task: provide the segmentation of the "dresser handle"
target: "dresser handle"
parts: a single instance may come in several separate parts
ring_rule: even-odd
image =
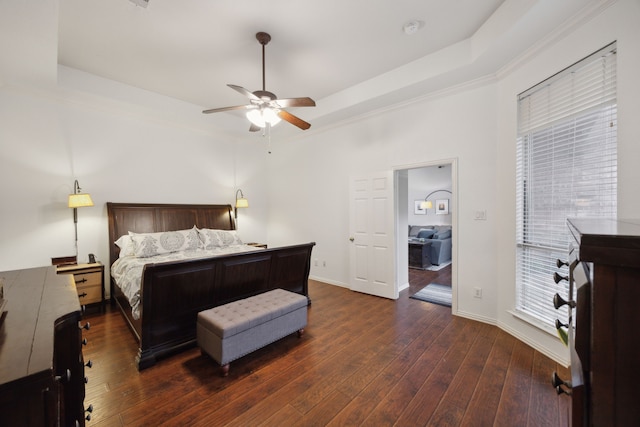
[[[86,346],[87,344],[87,339],[85,338],[83,339],[82,339],[81,343]]]
[[[82,298],[87,296],[87,293],[85,292],[81,293],[83,294],[78,294],[78,297]]]
[[[564,327],[565,328],[569,328],[569,324],[567,324],[561,323],[559,319],[556,319],[555,321],[555,325],[556,329],[560,329]]]
[[[552,377],[552,384],[554,388],[555,388],[558,395],[564,393],[568,395],[572,394],[571,387],[572,389],[572,385],[570,382],[562,380],[554,370]]]
[[[90,360],[83,366],[89,367],[87,368],[92,368],[93,364],[91,360]]]
[[[67,381],[68,383],[71,379],[71,371],[68,369],[67,369],[64,376],[55,376],[55,380],[59,382],[60,382],[63,380]]]
[[[90,330],[90,324],[88,321],[85,325],[78,327],[81,329]]]
[[[553,276],[554,278],[555,283],[557,284],[561,281],[569,281],[569,277],[567,276],[560,276],[556,271]]]
[[[81,283],[83,283],[87,281],[87,279],[85,278],[83,278],[79,280],[76,280],[76,284]]]
[[[554,306],[557,310],[558,309],[562,306],[568,304],[571,308],[575,308],[576,304],[576,302],[571,300],[567,301],[562,298],[557,292],[554,296],[553,300]]]
[[[564,266],[569,266],[569,262],[567,261],[563,261],[559,259],[556,260],[556,265],[559,269],[560,268]]]

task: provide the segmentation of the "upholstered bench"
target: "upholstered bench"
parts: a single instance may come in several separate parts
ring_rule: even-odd
[[[203,311],[197,314],[197,342],[202,352],[207,354],[221,365],[221,376],[228,375],[230,362],[295,332],[301,337],[304,332],[304,328],[307,324],[307,310],[308,298],[302,295],[281,289],[277,289]]]

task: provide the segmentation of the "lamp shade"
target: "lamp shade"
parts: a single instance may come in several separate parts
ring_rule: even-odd
[[[236,208],[248,208],[249,206],[248,200],[245,198],[244,197],[236,199]]]
[[[89,193],[79,193],[77,194],[70,194],[68,198],[68,207],[70,208],[87,207],[94,206],[94,204]]]
[[[433,205],[431,201],[422,201],[420,207],[421,205],[421,209],[430,209],[434,206]]]

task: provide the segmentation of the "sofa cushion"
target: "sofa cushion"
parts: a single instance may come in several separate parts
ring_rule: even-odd
[[[434,235],[433,239],[443,240],[451,237],[452,234],[450,228],[449,230],[441,231]]]
[[[430,239],[434,236],[435,232],[435,230],[429,229],[423,229],[418,233],[417,238],[422,239]]]

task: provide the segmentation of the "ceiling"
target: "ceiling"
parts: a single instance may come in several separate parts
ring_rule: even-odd
[[[253,91],[262,87],[261,48],[255,37],[257,31],[269,32],[273,39],[266,47],[266,89],[283,98],[308,96],[316,101],[317,107],[288,110],[313,124],[311,130],[495,73],[586,5],[588,0],[455,0],[395,0],[391,1],[349,0],[302,1],[298,0],[251,0],[233,1],[211,0],[150,0],[146,9],[128,0],[44,0],[57,8],[57,64],[183,101],[193,106],[193,114],[201,114],[202,109],[245,104],[247,99],[225,85],[235,84]],[[206,119],[240,135],[248,134],[248,122],[240,111],[207,115]],[[403,33],[403,25],[410,20],[419,20],[421,29],[411,36]],[[304,132],[283,122],[273,131]],[[36,7],[22,13],[33,21]],[[46,38],[46,22],[35,28]],[[15,32],[26,31],[21,24],[11,22]],[[29,37],[38,39],[31,21]]]

